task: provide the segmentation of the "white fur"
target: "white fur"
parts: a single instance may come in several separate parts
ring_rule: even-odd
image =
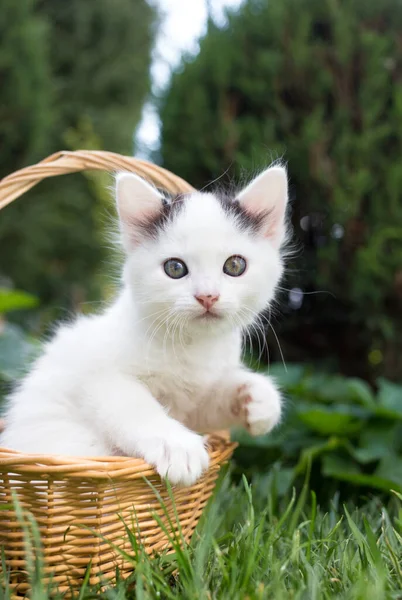
[[[287,191],[286,171],[278,166],[263,172],[238,198],[250,212],[272,211],[260,234],[241,231],[233,218],[226,215],[214,194],[194,192],[185,200],[183,209],[156,239],[148,239],[139,225],[160,211],[161,198],[154,188],[135,175],[122,173],[117,179],[117,200],[123,239],[127,253],[122,289],[116,300],[102,315],[78,317],[75,322],[61,326],[31,371],[10,398],[1,445],[26,452],[89,456],[119,453],[142,457],[174,484],[191,485],[209,465],[203,437],[196,434],[243,424],[254,436],[266,433],[279,422],[281,410],[280,394],[270,379],[248,371],[241,365],[241,333],[271,301],[283,270],[279,249],[284,238]],[[171,279],[164,273],[163,262],[172,257],[184,259],[190,273],[182,279]],[[223,263],[231,254],[246,257],[248,267],[241,277],[230,277],[223,272]],[[221,296],[213,308],[220,319],[201,319],[204,309],[194,297],[201,294]]]

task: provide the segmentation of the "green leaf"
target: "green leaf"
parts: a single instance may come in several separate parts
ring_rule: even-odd
[[[361,469],[351,460],[339,455],[339,454],[334,453],[324,456],[322,462],[323,467],[322,471],[325,475],[332,476],[342,473],[351,477],[358,476],[362,473]]]
[[[373,407],[375,403],[375,397],[371,388],[368,383],[364,381],[357,378],[351,378],[346,380],[347,382],[348,394],[348,398],[367,407]]]
[[[279,496],[282,496],[289,491],[295,477],[295,472],[294,468],[287,468],[279,463],[274,463],[267,472],[261,475],[254,480],[253,481],[253,485],[257,491],[257,494],[261,494],[265,498],[267,494],[267,490],[275,489]]]
[[[368,427],[363,430],[359,439],[359,447],[350,449],[353,455],[360,463],[368,463],[385,457],[393,453],[396,447],[397,437],[401,432],[400,424],[391,425],[384,423],[376,423]]]
[[[379,386],[378,401],[379,406],[397,415],[402,416],[402,386],[391,382],[383,378],[379,378],[378,383]]]
[[[357,432],[363,428],[366,413],[359,411],[357,407],[345,405],[339,405],[335,407],[327,407],[316,404],[312,407],[308,405],[298,406],[297,413],[300,420],[314,431],[323,435],[349,435]]]
[[[380,463],[375,472],[376,476],[384,479],[388,479],[394,482],[402,489],[402,461],[401,457],[395,454],[389,454],[388,456],[384,456],[381,460]]]
[[[343,446],[343,442],[339,438],[331,437],[326,441],[312,446],[304,449],[301,454],[299,461],[295,468],[297,473],[301,473],[305,471],[312,462],[322,455],[332,452]]]
[[[0,288],[0,315],[11,311],[18,310],[27,309],[36,307],[39,303],[38,298],[32,295],[22,291],[5,289],[6,288]]]
[[[27,338],[21,329],[15,325],[5,324],[0,334],[0,377],[7,381],[13,381],[19,378],[30,364],[37,353],[39,345]]]
[[[328,404],[335,403],[342,403],[349,398],[349,392],[347,380],[345,377],[337,376],[332,376],[325,373],[318,373],[303,380],[297,391],[299,393],[304,397],[315,402],[320,402]]]
[[[286,369],[281,363],[275,363],[270,365],[266,372],[270,377],[273,377],[278,384],[282,389],[288,390],[299,384],[303,378],[306,372],[306,368],[304,365],[294,364],[287,364]]]
[[[280,441],[277,436],[277,432],[270,433],[260,436],[255,437],[250,435],[244,428],[233,429],[232,435],[232,439],[237,442],[244,447],[249,447],[264,448],[275,447],[279,445]]]
[[[383,451],[378,449],[377,447],[369,448],[361,448],[353,449],[352,453],[353,457],[361,463],[366,464],[377,460],[383,456]]]
[[[377,475],[364,474],[355,463],[335,454],[329,454],[323,457],[322,464],[322,475],[349,482],[357,486],[362,486],[371,487],[389,492],[390,490],[402,491],[402,486],[391,479],[384,478]]]

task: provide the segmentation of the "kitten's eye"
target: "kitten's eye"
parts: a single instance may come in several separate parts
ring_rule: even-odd
[[[230,276],[235,277],[241,276],[245,272],[247,265],[246,260],[242,257],[237,255],[233,255],[226,260],[224,264],[223,269],[224,273]]]
[[[170,277],[174,279],[180,279],[188,274],[188,269],[185,263],[179,259],[175,258],[172,258],[165,261],[164,265],[164,270],[166,274]]]

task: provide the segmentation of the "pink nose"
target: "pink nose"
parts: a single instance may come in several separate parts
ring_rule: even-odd
[[[194,297],[208,312],[212,307],[219,299],[219,295],[199,295]]]

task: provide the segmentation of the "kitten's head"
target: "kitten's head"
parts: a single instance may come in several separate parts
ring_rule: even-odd
[[[255,319],[256,315],[269,305],[283,271],[280,249],[285,241],[286,230],[287,180],[286,170],[280,166],[274,166],[264,171],[237,195],[224,197],[220,194],[197,192],[166,199],[151,185],[136,175],[128,173],[118,174],[116,181],[116,196],[122,237],[127,256],[125,276],[141,314],[171,323],[172,329],[177,325],[199,331],[217,331],[236,326],[245,327]]]

